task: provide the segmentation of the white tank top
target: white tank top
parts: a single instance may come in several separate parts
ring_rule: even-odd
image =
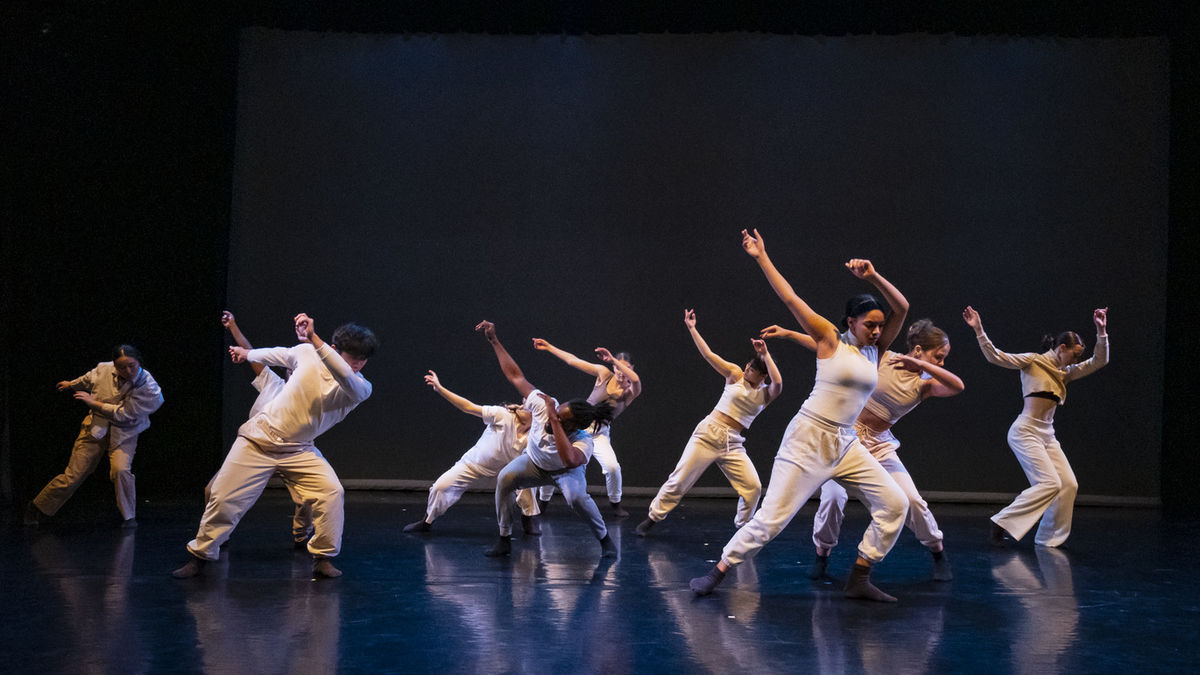
[[[767,388],[762,386],[754,388],[749,387],[743,378],[734,383],[725,385],[722,395],[714,409],[717,412],[721,412],[739,423],[744,429],[748,429],[755,418],[765,407],[769,403]]]
[[[877,366],[879,358],[877,346],[857,346],[852,335],[847,332],[840,335],[835,354],[827,358],[818,358],[814,387],[801,409],[811,414],[842,426],[849,426],[854,423],[875,387],[878,379]]]
[[[921,391],[922,383],[931,378],[921,373],[915,373],[895,365],[889,364],[889,359],[896,353],[885,350],[883,361],[878,368],[878,384],[865,405],[865,409],[892,425],[921,402]]]

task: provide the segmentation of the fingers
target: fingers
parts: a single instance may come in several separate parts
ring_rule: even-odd
[[[475,331],[486,330],[495,327],[490,321],[485,320],[475,326]]]

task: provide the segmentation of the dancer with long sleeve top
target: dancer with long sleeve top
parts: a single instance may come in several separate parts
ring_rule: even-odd
[[[926,318],[913,323],[907,333],[908,353],[902,354],[885,350],[878,371],[878,384],[858,416],[854,429],[860,441],[903,490],[910,504],[906,524],[933,556],[933,579],[947,582],[954,577],[944,550],[943,534],[929,508],[897,454],[900,444],[891,431],[895,423],[927,398],[955,396],[965,389],[962,380],[943,366],[950,351],[950,343],[946,333]],[[837,545],[848,495],[846,489],[834,481],[828,481],[821,486],[820,503],[813,521],[813,542],[816,548],[816,556],[809,572],[811,579],[825,578],[830,552]],[[807,335],[772,325],[762,330],[763,338],[786,338],[815,351],[816,342]]]
[[[590,363],[539,338],[533,338],[533,344],[536,349],[549,352],[567,364],[594,377],[593,388],[586,400],[591,405],[607,403],[613,407],[614,421],[642,391],[642,382],[634,370],[628,353],[621,352],[614,356],[607,348],[599,347],[594,350],[602,364]],[[611,442],[611,425],[603,425],[593,433],[594,450],[593,457],[600,465],[604,476],[612,515],[622,519],[630,514],[621,506],[622,494],[622,476],[621,469]],[[541,488],[540,500],[544,503],[549,500],[554,490],[553,485]]]
[[[433,522],[459,500],[467,489],[494,483],[497,475],[505,466],[523,452],[527,443],[533,415],[526,409],[517,405],[479,405],[445,388],[434,371],[430,370],[424,377],[425,383],[460,411],[482,419],[486,428],[473,447],[431,485],[425,518],[406,525],[402,531],[412,533],[426,533],[431,531]],[[536,519],[539,513],[539,508],[532,489],[520,490],[517,502],[522,511],[522,525],[526,535],[536,536],[541,534]]]
[[[1066,402],[1066,384],[1091,374],[1108,363],[1107,307],[1093,310],[1093,322],[1098,333],[1092,358],[1080,362],[1086,347],[1079,335],[1069,330],[1056,336],[1045,335],[1042,352],[1010,354],[996,349],[984,330],[979,313],[969,305],[963,312],[963,319],[974,331],[984,357],[994,365],[1019,370],[1024,400],[1022,412],[1008,429],[1007,441],[1030,482],[1030,487],[1021,492],[1010,505],[991,517],[989,540],[993,546],[1004,546],[1007,536],[1019,541],[1040,520],[1034,544],[1055,548],[1066,542],[1071,530],[1074,501],[1078,487],[1077,479],[1055,434],[1053,420],[1056,408]]]
[[[636,535],[645,537],[656,524],[663,521],[711,464],[716,463],[739,496],[734,522],[736,527],[743,527],[755,513],[761,491],[761,483],[757,470],[745,450],[743,433],[763,409],[782,393],[782,377],[764,341],[760,339],[750,339],[755,355],[743,368],[724,359],[712,351],[697,329],[695,311],[689,309],[684,312],[684,322],[695,345],[703,358],[725,381],[723,392],[712,412],[696,426],[676,466],[651,503],[648,515],[635,529]]]
[[[515,495],[518,490],[552,484],[558,488],[577,515],[586,522],[601,545],[602,558],[615,558],[618,551],[594,502],[586,489],[585,469],[593,451],[592,430],[609,422],[612,416],[612,407],[606,403],[594,406],[581,398],[560,404],[530,383],[496,336],[494,323],[483,321],[476,326],[492,347],[505,377],[523,397],[523,407],[533,415],[525,452],[510,462],[498,475],[495,495],[499,537],[496,545],[484,553],[490,557],[507,556],[511,551],[512,515],[515,505]]]
[[[728,569],[751,557],[783,530],[813,493],[830,478],[863,495],[873,519],[859,546],[858,556],[844,590],[845,597],[892,602],[896,600],[870,583],[871,566],[881,561],[894,544],[907,514],[907,499],[897,483],[869,453],[852,428],[878,380],[879,347],[889,345],[899,333],[909,306],[903,295],[865,259],[851,259],[845,266],[857,277],[869,282],[883,295],[892,311],[890,317],[874,296],[859,295],[848,301],[845,313],[846,331],[842,333],[798,296],[768,257],[761,234],[742,231],[742,247],[756,261],[774,290],[816,345],[817,369],[813,391],[788,426],[778,452],[763,502],[749,523],[739,529],[722,551],[721,559],[706,575],[692,579],[689,586],[698,595],[709,595],[724,578]]]
[[[292,527],[293,547],[298,550],[306,549],[307,542],[313,534],[312,511],[312,503],[305,502],[292,481],[277,471],[294,504]],[[286,380],[275,373],[273,369],[260,363],[248,362],[255,374],[251,384],[259,393],[251,407],[248,418],[253,418],[281,391]],[[251,344],[240,329],[232,312],[226,310],[222,312],[221,323],[229,332],[237,346],[247,350],[253,349]],[[206,504],[211,496],[212,483],[216,474],[205,487],[204,495]]]
[[[292,374],[278,394],[242,426],[215,479],[196,537],[187,544],[190,560],[171,574],[179,579],[199,575],[207,562],[219,559],[220,548],[261,493],[276,470],[293,482],[305,502],[312,502],[314,533],[306,547],[313,557],[313,578],[330,578],[342,575],[330,560],[340,552],[344,515],[344,490],[334,470],[315,445],[315,438],[336,424],[370,395],[373,386],[359,373],[376,350],[379,341],[369,329],[351,322],[335,330],[332,344],[326,344],[315,332],[315,320],[303,313],[295,317],[294,324],[300,344],[290,348],[281,347],[248,350],[239,346],[229,347],[234,363],[248,361],[292,370]]]
[[[114,486],[117,506],[122,518],[121,527],[131,529],[137,527],[135,478],[131,470],[139,435],[150,426],[149,416],[163,404],[161,389],[149,372],[142,367],[143,357],[137,349],[129,345],[120,345],[114,348],[111,361],[102,362],[79,378],[57,382],[57,391],[72,391],[74,397],[89,408],[73,446],[67,468],[52,480],[26,505],[23,520],[26,525],[35,526],[56,514],[97,466],[102,456],[107,454],[110,465],[109,477]]]

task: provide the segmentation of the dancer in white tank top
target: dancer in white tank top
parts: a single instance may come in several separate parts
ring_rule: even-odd
[[[891,431],[893,425],[926,398],[955,396],[964,390],[963,380],[944,368],[944,361],[950,350],[948,336],[927,318],[912,323],[907,334],[908,354],[886,351],[878,370],[879,382],[855,422],[855,431],[861,442],[903,490],[910,502],[906,524],[934,556],[933,579],[940,581],[952,580],[952,571],[944,551],[943,536],[927,504],[919,494],[912,479],[897,454],[900,444]],[[827,481],[821,488],[820,504],[814,517],[813,534],[816,556],[809,573],[811,579],[825,578],[830,552],[837,545],[848,495],[846,489],[834,481]],[[805,334],[771,325],[761,332],[765,338],[785,337],[815,351],[815,341]]]
[[[709,595],[723,579],[728,569],[751,557],[782,531],[813,493],[830,478],[861,493],[870,508],[873,520],[859,547],[859,555],[843,591],[847,597],[892,602],[896,600],[870,583],[871,565],[881,561],[894,544],[907,512],[907,499],[901,489],[856,437],[852,427],[876,384],[879,345],[889,345],[898,333],[909,308],[906,299],[893,285],[876,272],[870,261],[852,258],[845,266],[856,276],[871,283],[883,295],[892,311],[889,317],[873,296],[856,296],[846,306],[847,331],[841,334],[833,324],[813,310],[796,293],[767,256],[761,235],[743,230],[743,249],[756,260],[774,290],[816,345],[817,373],[812,393],[788,426],[777,455],[762,506],[747,525],[740,529],[724,548],[720,561],[706,575],[692,579],[689,586],[698,595]]]
[[[761,411],[782,392],[782,381],[780,373],[763,340],[751,339],[756,356],[743,368],[723,359],[711,350],[696,328],[696,318],[693,310],[685,310],[684,320],[694,343],[702,356],[726,381],[722,395],[713,411],[697,425],[678,463],[650,505],[648,517],[635,528],[637,534],[644,537],[655,524],[663,520],[711,464],[716,463],[740,496],[734,522],[737,527],[745,525],[754,514],[761,491],[761,483],[757,471],[745,450],[742,434]]]

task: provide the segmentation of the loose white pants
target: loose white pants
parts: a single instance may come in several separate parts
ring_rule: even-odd
[[[927,504],[919,494],[910,475],[896,453],[901,444],[890,431],[878,432],[860,424],[855,426],[855,431],[863,445],[893,479],[905,494],[909,502],[909,509],[905,524],[923,545],[932,549],[940,549],[943,536]],[[844,516],[845,505],[848,498],[847,490],[833,481],[829,481],[821,486],[820,502],[813,523],[813,544],[820,549],[832,549],[837,545]]]
[[[317,448],[311,446],[305,449],[273,452],[270,446],[262,448],[239,435],[234,443],[211,484],[211,493],[196,536],[186,547],[194,556],[209,560],[218,560],[220,547],[228,538],[246,511],[255,503],[276,470],[293,486],[301,501],[311,505],[314,533],[308,544],[308,551],[315,556],[332,557],[339,554],[344,522],[344,490],[335,472]]]
[[[68,464],[64,471],[49,482],[33,500],[33,504],[43,513],[49,516],[55,515],[89,475],[94,472],[102,456],[107,454],[110,462],[109,477],[114,486],[117,505],[123,519],[136,518],[136,501],[135,478],[130,470],[137,443],[137,435],[124,437],[118,447],[110,447],[111,434],[102,434],[103,438],[93,437],[91,425],[84,424],[74,443]]]
[[[722,556],[727,565],[736,565],[753,556],[789,524],[799,510],[822,484],[831,479],[846,487],[854,487],[867,504],[873,518],[859,545],[858,554],[872,564],[879,562],[894,545],[907,513],[907,498],[897,484],[868,452],[851,429],[834,425],[801,410],[789,423],[775,460],[763,503],[750,521],[736,533],[724,548]]]
[[[426,522],[432,523],[460,499],[466,490],[489,485],[494,488],[495,479],[503,465],[498,468],[460,460],[445,472],[431,485],[427,506]],[[518,492],[516,502],[525,516],[535,516],[541,513],[531,489],[523,489]]]
[[[734,523],[738,528],[748,523],[756,510],[762,487],[758,472],[744,449],[744,439],[737,430],[729,427],[710,415],[700,422],[694,430],[676,466],[651,503],[648,516],[652,520],[658,522],[666,518],[709,466],[715,462],[739,496]]]
[[[1035,544],[1052,547],[1061,545],[1069,536],[1072,523],[1074,501],[1078,487],[1075,475],[1054,433],[1054,424],[1021,414],[1011,425],[1007,438],[1010,447],[1016,456],[1031,485],[1017,496],[1011,504],[990,518],[1015,539],[1020,540],[1040,518],[1041,523],[1035,536]]]
[[[575,513],[589,525],[597,539],[603,539],[607,534],[607,529],[597,507],[587,491],[585,474],[586,464],[564,471],[549,472],[538,467],[527,454],[522,454],[510,462],[498,475],[495,496],[499,535],[510,536],[512,532],[512,513],[516,505],[515,495],[518,490],[552,484],[562,491],[564,497]]]

